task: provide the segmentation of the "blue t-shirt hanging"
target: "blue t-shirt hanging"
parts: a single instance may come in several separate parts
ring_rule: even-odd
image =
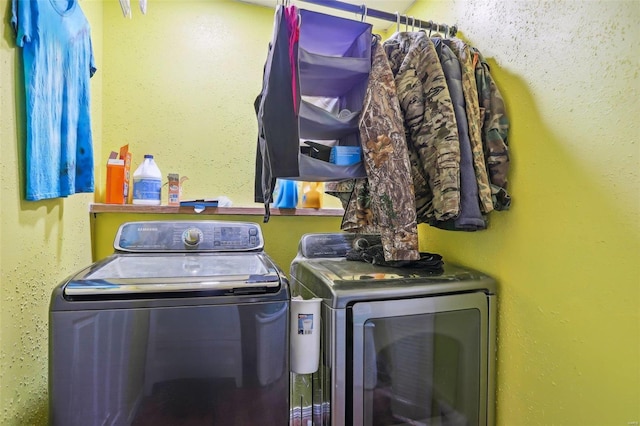
[[[93,192],[94,186],[92,136],[90,118],[90,78],[95,71],[89,24],[79,5],[77,0],[12,0],[12,24],[17,34],[16,45],[22,47],[26,98],[26,200],[35,200],[62,197],[81,192]]]

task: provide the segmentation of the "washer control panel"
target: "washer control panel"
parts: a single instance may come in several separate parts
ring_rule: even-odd
[[[366,246],[381,244],[380,236],[376,234],[359,234],[342,232],[340,233],[327,233],[305,234],[300,241],[298,249],[298,254],[306,258],[319,258],[346,257],[347,253],[356,247],[363,248]]]
[[[174,252],[197,251],[207,252],[216,251],[263,251],[264,244],[261,229],[258,224],[246,222],[204,221],[144,221],[142,222],[130,222],[122,224],[119,229],[114,242],[114,248],[119,251],[130,252]]]

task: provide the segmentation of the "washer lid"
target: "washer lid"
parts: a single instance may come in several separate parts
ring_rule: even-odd
[[[64,290],[64,295],[92,295],[202,291],[215,291],[220,290],[236,292],[250,292],[269,287],[279,287],[280,277],[277,270],[263,253],[245,253],[239,254],[231,253],[155,254],[147,254],[120,254],[114,255],[86,270],[68,282]]]

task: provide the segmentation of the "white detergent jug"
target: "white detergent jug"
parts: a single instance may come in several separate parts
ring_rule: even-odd
[[[160,170],[156,164],[153,155],[146,154],[143,161],[133,174],[133,204],[142,205],[161,205],[161,197],[162,175]]]

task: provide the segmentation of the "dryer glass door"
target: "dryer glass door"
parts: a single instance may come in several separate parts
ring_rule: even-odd
[[[351,367],[353,424],[372,425],[439,424],[472,425],[487,424],[487,345],[488,319],[487,296],[481,292],[474,293],[428,297],[412,299],[355,303],[353,307],[353,363]]]

